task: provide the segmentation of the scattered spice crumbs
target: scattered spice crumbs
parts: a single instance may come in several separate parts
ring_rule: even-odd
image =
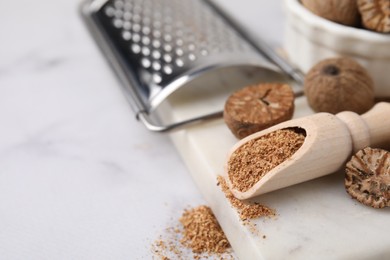
[[[227,184],[225,179],[221,176],[219,175],[217,178],[218,183],[225,195],[228,200],[230,201],[231,205],[237,209],[239,213],[240,219],[243,220],[243,221],[260,217],[271,217],[276,215],[276,214],[275,210],[263,205],[256,203],[251,203],[237,199],[230,190]]]
[[[232,253],[230,245],[214,215],[209,207],[203,205],[190,209],[186,209],[179,220],[179,223],[174,227],[167,228],[164,236],[161,235],[154,243],[152,247],[154,255],[154,259],[168,260],[171,259],[208,259],[212,257],[214,259],[235,259]]]

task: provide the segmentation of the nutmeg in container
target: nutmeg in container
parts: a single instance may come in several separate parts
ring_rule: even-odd
[[[362,17],[362,23],[365,28],[378,32],[383,33],[390,33],[390,1],[376,0],[356,0],[358,9]]]

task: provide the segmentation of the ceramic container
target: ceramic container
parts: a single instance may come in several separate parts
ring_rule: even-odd
[[[286,18],[286,27],[284,41],[284,47],[291,62],[300,68],[303,72],[307,72],[312,66],[321,60],[327,58],[341,56],[349,56],[357,61],[366,68],[374,80],[375,86],[375,92],[377,97],[386,98],[390,98],[390,34],[383,34],[374,32],[359,28],[355,28],[346,26],[329,21],[314,14],[307,9],[297,0],[285,0]]]

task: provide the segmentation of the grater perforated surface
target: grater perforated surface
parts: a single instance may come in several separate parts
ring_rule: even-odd
[[[244,54],[252,57],[257,55],[250,45],[238,35],[236,31],[227,25],[225,20],[220,16],[202,0],[115,0],[106,2],[98,12],[99,19],[111,38],[115,38],[116,46],[126,58],[130,69],[134,74],[143,94],[144,103],[150,103],[163,92],[164,88],[176,80],[186,76],[191,71],[195,69],[199,71],[208,67],[217,61],[223,63],[224,59],[231,61],[232,56],[240,57]]]

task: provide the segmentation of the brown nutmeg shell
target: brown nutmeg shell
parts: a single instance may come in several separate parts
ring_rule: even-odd
[[[390,0],[357,0],[358,5],[358,9],[361,15],[362,21],[363,26],[368,29],[371,30],[383,33],[390,33]]]
[[[367,147],[357,152],[346,165],[345,184],[346,191],[351,195],[351,197],[368,206],[379,208],[390,207],[390,153],[385,150]]]
[[[374,104],[374,84],[372,79],[365,68],[351,58],[343,57],[323,60],[312,67],[306,75],[304,85],[304,91],[310,106],[315,112],[328,112],[334,114],[343,111],[352,111],[360,114],[369,110]]]
[[[264,83],[245,87],[233,93],[227,100],[224,107],[223,117],[226,124],[233,134],[239,139],[241,139],[249,135],[274,125],[292,118],[294,110],[294,94],[291,87],[289,85],[281,83]]]
[[[358,25],[360,21],[360,17],[357,5],[356,0],[301,0],[302,4],[308,9],[315,14],[321,17],[334,22],[350,26],[354,26]]]

